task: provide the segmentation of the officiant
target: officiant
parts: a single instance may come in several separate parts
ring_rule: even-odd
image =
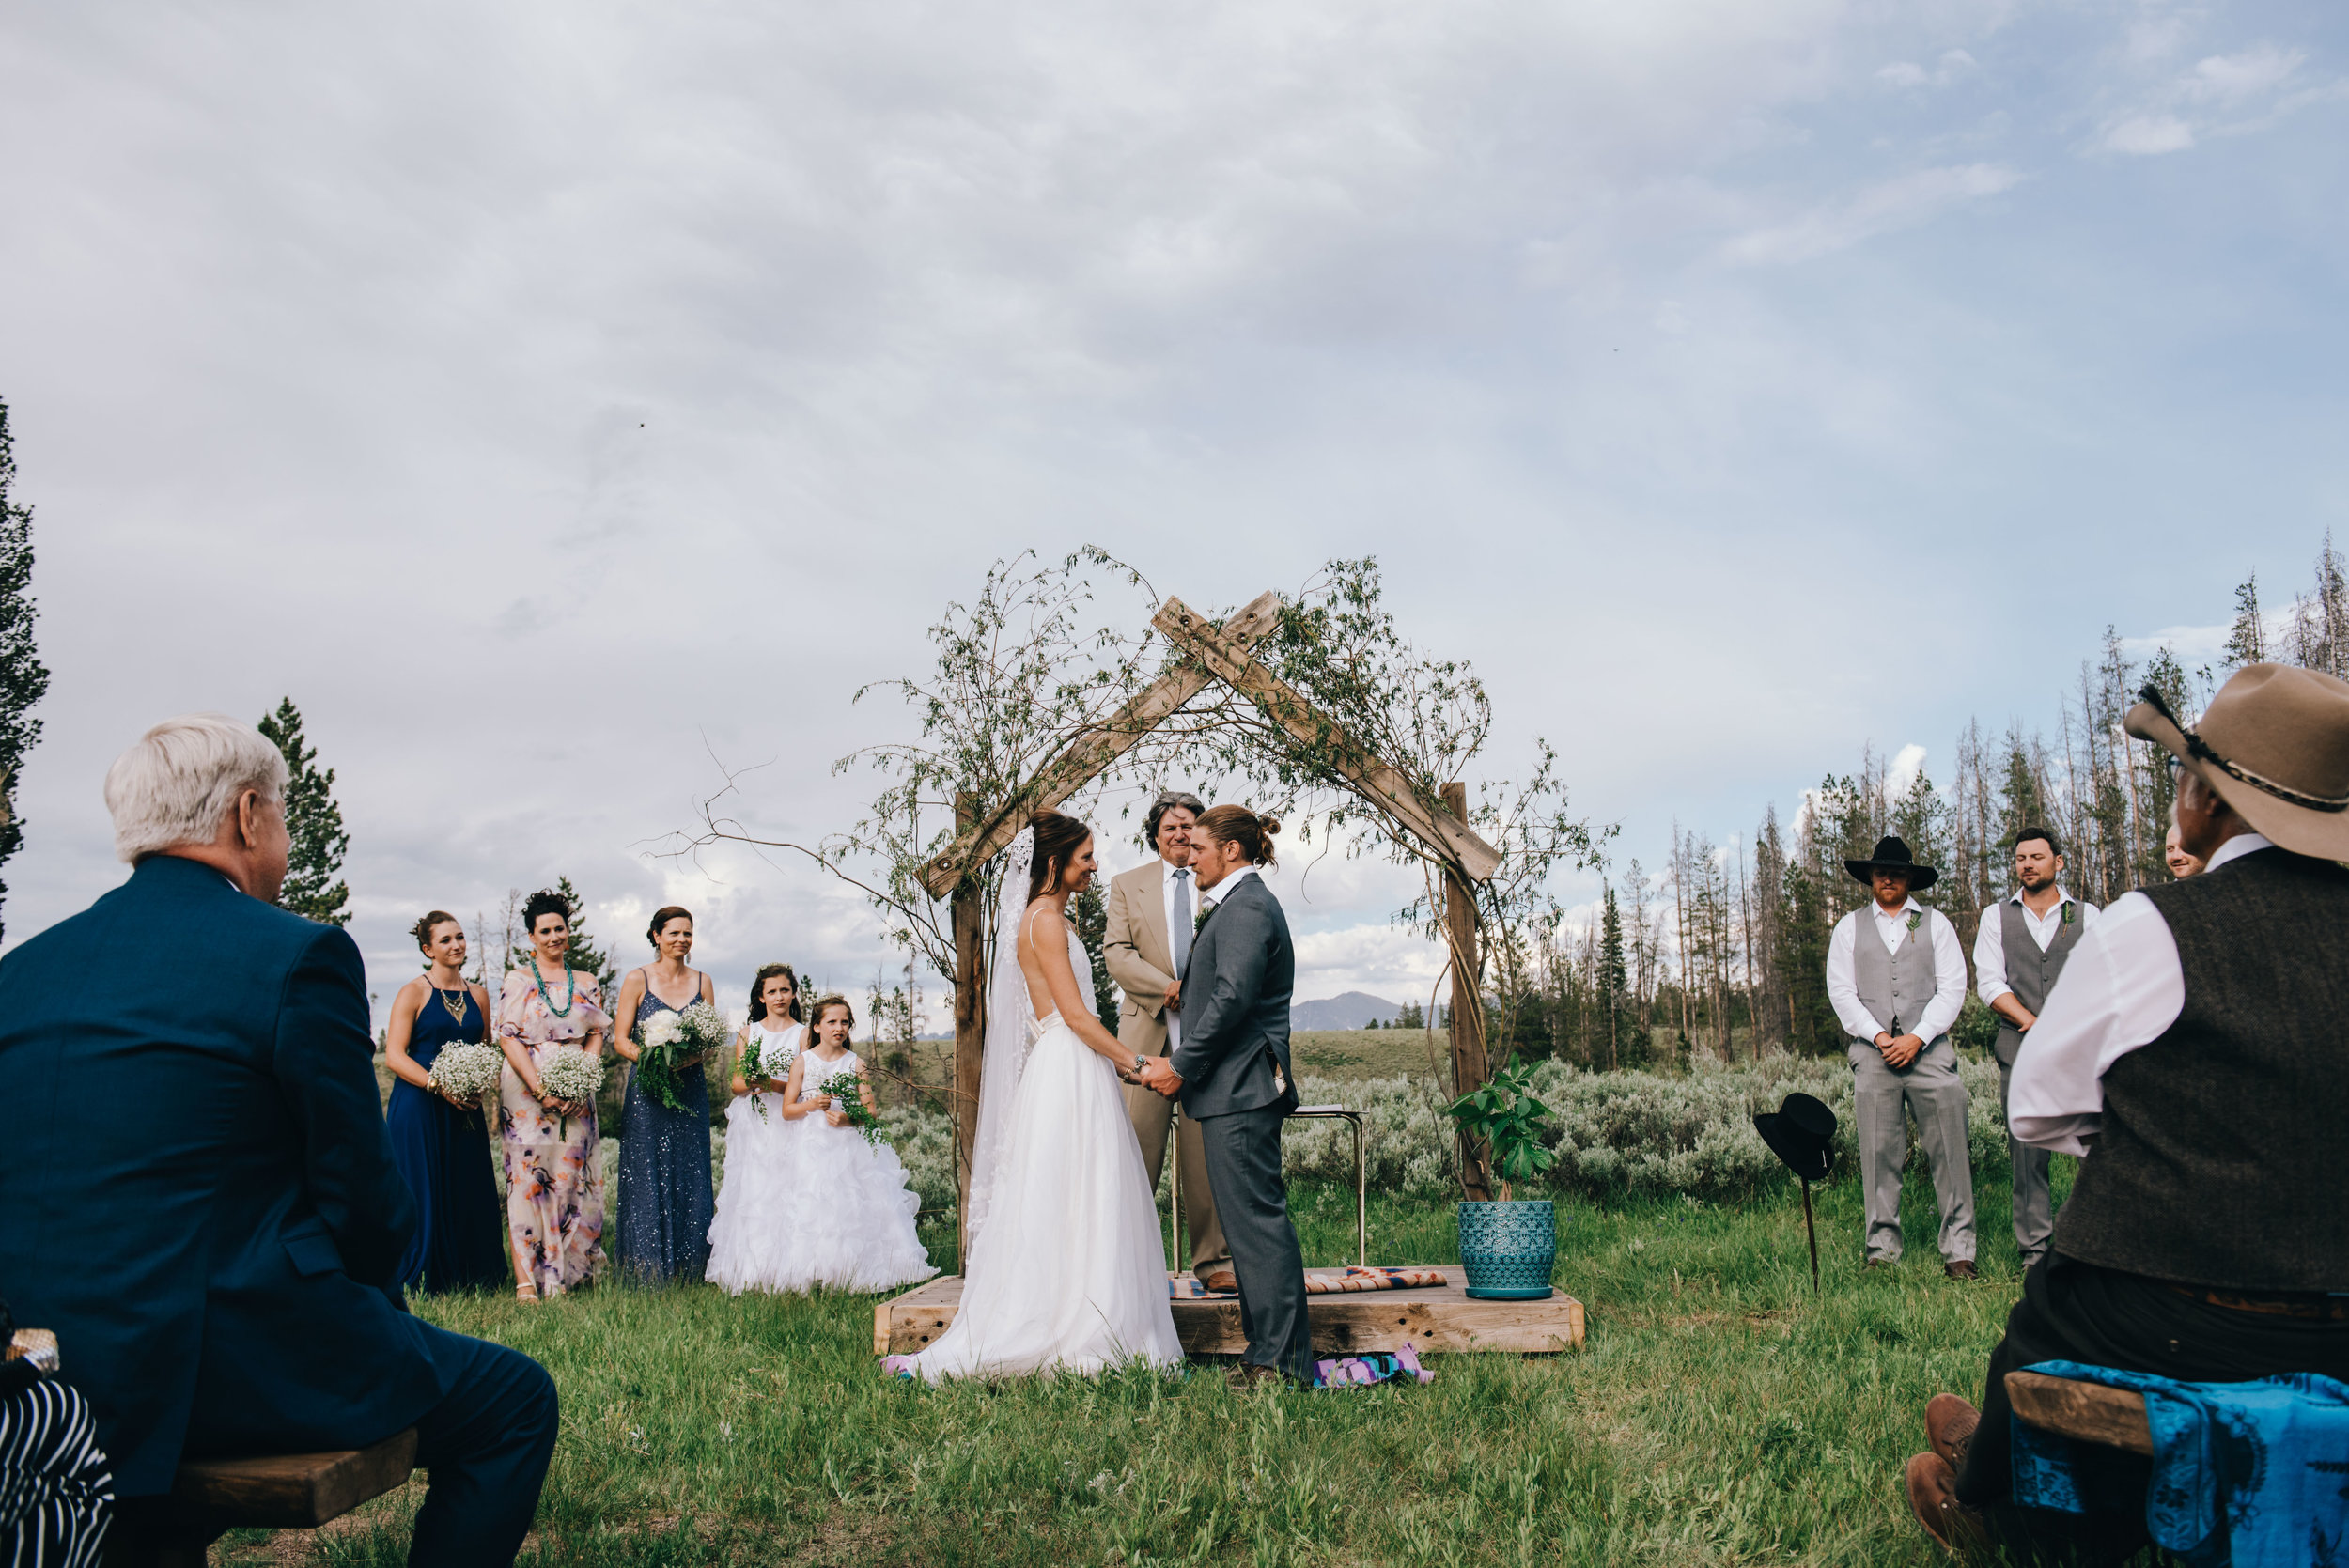
[[[1143,843],[1156,851],[1156,860],[1115,877],[1110,883],[1103,953],[1110,974],[1124,993],[1118,1026],[1119,1042],[1139,1054],[1168,1055],[1180,1044],[1180,973],[1190,948],[1199,901],[1192,875],[1190,829],[1206,808],[1198,796],[1171,790],[1156,798],[1145,820]],[[1174,1101],[1140,1084],[1128,1083],[1124,1094],[1154,1189],[1161,1176],[1170,1130],[1175,1131],[1181,1205],[1188,1225],[1193,1275],[1212,1290],[1234,1291],[1237,1285],[1209,1186],[1199,1124],[1181,1113]]]

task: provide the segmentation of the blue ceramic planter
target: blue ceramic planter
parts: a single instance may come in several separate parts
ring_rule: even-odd
[[[1556,1250],[1554,1204],[1548,1200],[1460,1203],[1457,1206],[1458,1248],[1467,1278],[1466,1294],[1472,1298],[1515,1300],[1548,1298],[1554,1292],[1550,1283]]]

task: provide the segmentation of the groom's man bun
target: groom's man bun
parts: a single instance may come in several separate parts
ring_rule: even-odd
[[[1252,863],[1270,867],[1278,865],[1271,841],[1282,826],[1277,817],[1260,815],[1239,805],[1220,805],[1209,809],[1197,819],[1193,832],[1205,831],[1221,843],[1237,844]]]

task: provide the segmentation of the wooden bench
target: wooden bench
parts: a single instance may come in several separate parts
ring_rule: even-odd
[[[2018,1370],[2006,1374],[2005,1386],[2015,1415],[2027,1425],[2081,1441],[2102,1444],[2150,1457],[2153,1448],[2143,1396],[2134,1391]]]
[[[314,1529],[405,1483],[413,1469],[418,1435],[411,1428],[363,1450],[181,1462],[168,1496],[122,1503],[107,1543],[103,1568],[205,1568],[209,1545],[232,1528]]]

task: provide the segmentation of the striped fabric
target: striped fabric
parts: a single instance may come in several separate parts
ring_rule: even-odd
[[[31,1366],[21,1360],[0,1365],[0,1568],[95,1568],[113,1512],[113,1483],[108,1459],[97,1443],[93,1418],[85,1397],[69,1385],[38,1376]]]

